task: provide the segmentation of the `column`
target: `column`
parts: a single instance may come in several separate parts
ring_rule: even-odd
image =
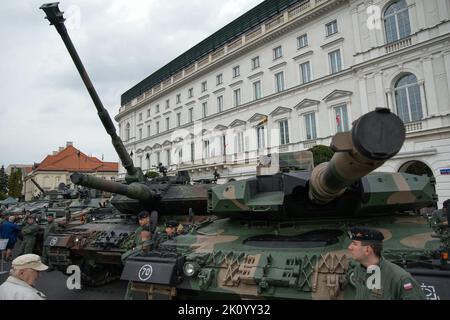
[[[438,9],[439,21],[442,22],[446,21],[449,19],[448,14],[448,5],[447,0],[436,0]]]
[[[443,55],[445,66],[447,82],[448,93],[450,97],[450,51],[447,51],[443,53]],[[447,44],[448,46],[448,43]]]
[[[361,41],[359,29],[358,16],[358,11],[357,7],[353,9],[352,8],[351,16],[352,14],[352,19],[354,35],[354,45],[355,53],[357,53],[361,52]]]
[[[382,77],[383,77],[383,71],[381,71],[376,73],[374,78],[375,82],[376,93],[377,107],[387,107],[384,93],[384,89]]]
[[[438,111],[437,102],[437,97],[436,99],[437,94],[434,81],[434,76],[432,58],[431,56],[422,60],[424,79],[425,82],[424,85],[426,89],[426,97],[428,104],[428,111],[430,116],[437,115]]]
[[[365,78],[366,80],[366,76],[362,76],[364,77],[359,78],[358,83],[359,87],[359,91],[361,103],[361,114],[365,114],[369,112],[367,94],[366,83]]]
[[[429,0],[416,0],[416,6],[417,22],[417,26],[418,30],[412,30],[413,32],[416,31],[423,29],[426,27],[426,21],[425,14],[424,1],[431,1]]]
[[[386,106],[392,111],[390,112],[396,113],[396,111],[394,101],[393,94],[393,90],[389,88],[389,89],[386,90],[385,94],[387,98],[388,105]]]
[[[420,90],[421,102],[423,110],[423,117],[425,118],[429,116],[430,115],[429,108],[426,97],[425,92],[424,85],[424,81],[418,81],[419,86]]]

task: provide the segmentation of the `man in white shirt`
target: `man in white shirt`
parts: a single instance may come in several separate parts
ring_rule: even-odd
[[[47,270],[49,267],[42,263],[40,257],[34,254],[25,254],[18,257],[12,261],[12,268],[10,272],[10,276],[8,278],[0,287],[0,300],[45,300],[46,296],[41,292],[35,289],[34,286],[39,276],[39,272]]]

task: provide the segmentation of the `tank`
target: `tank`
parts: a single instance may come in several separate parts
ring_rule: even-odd
[[[160,164],[159,169],[164,176],[148,180],[139,167],[135,167],[131,158],[117,133],[111,118],[101,101],[76,51],[64,25],[63,13],[59,11],[58,3],[49,3],[41,6],[51,24],[55,26],[61,36],[92,99],[102,124],[111,139],[112,144],[126,172],[125,181],[121,182],[109,181],[80,173],[71,174],[71,181],[78,186],[114,194],[109,203],[107,208],[99,208],[95,210],[78,206],[76,201],[70,209],[72,218],[65,228],[61,229],[58,233],[50,235],[44,244],[49,247],[49,261],[52,266],[64,272],[69,265],[75,264],[81,266],[82,276],[82,284],[90,286],[102,285],[119,277],[123,267],[120,256],[133,246],[134,232],[138,226],[136,215],[143,210],[147,210],[152,213],[153,228],[157,227],[158,215],[164,215],[168,217],[191,214],[191,221],[202,219],[202,215],[207,214],[207,192],[211,185],[205,184],[191,185],[189,176],[187,172],[178,172],[176,176],[167,176],[165,168]],[[72,209],[78,210],[75,215]]]
[[[260,157],[254,178],[217,185],[200,186],[196,189],[178,176],[165,181],[146,180],[139,168],[134,167],[95,91],[68,36],[63,23],[64,19],[56,4],[48,4],[41,7],[61,35],[94,101],[100,117],[127,172],[126,183],[111,182],[76,173],[71,178],[75,184],[116,193],[115,200],[111,201],[116,208],[129,216],[141,209],[156,210],[161,216],[187,212],[194,208],[209,217],[200,223],[190,223],[188,232],[169,240],[162,234],[155,234],[150,250],[129,258],[126,262],[120,279],[130,281],[131,292],[162,293],[171,298],[209,299],[218,298],[261,299],[349,299],[355,296],[351,284],[343,285],[354,265],[347,250],[350,241],[347,235],[350,226],[366,226],[378,229],[384,234],[384,257],[406,268],[416,277],[430,300],[450,298],[448,287],[448,235],[440,229],[430,227],[430,222],[418,213],[419,209],[436,205],[435,179],[403,173],[374,172],[400,151],[405,139],[404,123],[387,109],[377,109],[362,116],[354,122],[350,132],[338,133],[332,139],[331,147],[336,152],[330,162],[313,167],[312,154],[307,151],[264,155]],[[113,252],[112,246],[100,252],[108,256]],[[94,267],[102,266],[97,259],[92,259]],[[76,235],[70,241],[84,243]],[[109,240],[119,235],[115,232],[108,235]]]

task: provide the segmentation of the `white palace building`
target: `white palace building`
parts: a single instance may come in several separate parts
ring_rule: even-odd
[[[267,153],[304,150],[316,145],[328,145],[335,132],[350,130],[353,120],[378,107],[389,108],[403,120],[408,135],[402,150],[378,170],[434,175],[440,204],[450,196],[450,0],[266,0],[181,55],[124,93],[116,120],[119,124],[120,135],[135,164],[145,171],[152,169],[160,162],[171,170],[188,170],[193,179],[212,178],[215,169],[221,176],[221,182],[253,176],[258,155]]]

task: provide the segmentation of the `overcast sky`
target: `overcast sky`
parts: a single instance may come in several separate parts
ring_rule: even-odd
[[[106,161],[118,161],[108,135],[104,131],[92,102],[58,33],[44,19],[45,13],[38,8],[46,1],[21,0],[17,1],[0,1],[0,165],[19,164],[29,164],[42,161],[46,155],[69,141],[86,154],[102,158]],[[262,0],[112,0],[61,1],[59,7],[65,14],[70,36],[104,105],[112,118],[119,112],[121,94],[182,53],[256,5]]]

